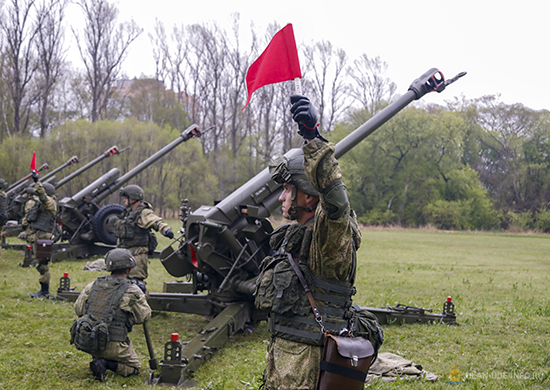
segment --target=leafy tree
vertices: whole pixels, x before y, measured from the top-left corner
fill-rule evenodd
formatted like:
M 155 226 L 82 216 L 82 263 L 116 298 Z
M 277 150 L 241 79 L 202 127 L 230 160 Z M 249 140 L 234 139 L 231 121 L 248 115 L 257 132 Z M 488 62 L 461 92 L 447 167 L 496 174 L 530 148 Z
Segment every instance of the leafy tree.
M 425 206 L 441 197 L 438 190 L 433 184 L 433 180 L 448 181 L 449 172 L 461 166 L 460 158 L 461 152 L 461 137 L 465 127 L 464 121 L 456 114 L 442 110 L 430 114 L 422 109 L 410 107 L 398 114 L 341 159 L 342 168 L 350 193 L 351 202 L 360 217 L 364 216 L 368 219 L 390 210 L 394 214 L 385 214 L 392 219 L 397 216 L 396 223 L 415 226 L 426 223 L 422 211 Z M 367 119 L 370 115 L 365 109 L 354 114 L 353 119 Z M 358 122 L 352 125 L 342 126 L 338 135 L 342 137 L 351 128 L 358 127 Z

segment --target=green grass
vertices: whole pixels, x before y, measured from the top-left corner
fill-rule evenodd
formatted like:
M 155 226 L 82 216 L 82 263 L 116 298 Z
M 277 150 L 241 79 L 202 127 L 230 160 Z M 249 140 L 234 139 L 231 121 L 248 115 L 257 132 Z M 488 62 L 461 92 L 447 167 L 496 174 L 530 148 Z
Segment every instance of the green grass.
M 474 389 L 547 389 L 550 384 L 550 282 L 550 235 L 513 235 L 482 233 L 455 233 L 402 230 L 364 230 L 359 257 L 356 303 L 362 306 L 382 307 L 399 303 L 431 308 L 438 313 L 447 296 L 453 296 L 460 326 L 426 325 L 384 326 L 385 341 L 381 352 L 392 352 L 412 360 L 441 377 L 437 383 L 372 383 L 365 387 L 375 389 L 434 389 L 451 388 Z M 139 377 L 123 378 L 110 374 L 106 383 L 94 382 L 88 368 L 89 356 L 69 345 L 69 329 L 75 317 L 71 303 L 31 299 L 28 294 L 39 289 L 36 270 L 16 266 L 23 256 L 19 251 L 3 250 L 0 257 L 0 389 L 30 389 L 149 388 L 144 382 L 148 376 L 148 356 L 141 326 L 136 326 L 130 335 L 145 367 Z M 197 389 L 257 389 L 265 361 L 265 351 L 269 334 L 264 323 L 255 324 L 256 332 L 251 334 L 239 334 L 196 373 Z M 164 344 L 173 332 L 178 332 L 181 340 L 190 340 L 208 321 L 199 316 L 163 312 L 154 314 L 149 324 L 158 360 L 162 360 Z M 64 272 L 69 272 L 71 283 L 78 290 L 97 277 L 98 273 L 83 271 L 85 260 L 52 264 L 51 268 L 53 289 Z M 162 291 L 162 282 L 174 280 L 166 272 L 158 260 L 151 260 L 148 288 L 152 291 Z M 454 365 L 461 371 L 462 384 L 447 384 L 449 371 Z M 160 248 L 168 241 L 161 237 Z

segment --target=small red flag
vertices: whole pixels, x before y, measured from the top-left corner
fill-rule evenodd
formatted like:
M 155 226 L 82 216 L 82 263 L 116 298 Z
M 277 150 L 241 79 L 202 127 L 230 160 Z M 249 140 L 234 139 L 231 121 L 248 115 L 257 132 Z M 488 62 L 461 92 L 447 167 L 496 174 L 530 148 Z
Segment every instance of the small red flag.
M 34 151 L 33 154 L 32 159 L 30 165 L 31 170 L 36 172 L 36 155 Z
M 253 92 L 265 85 L 286 81 L 302 77 L 298 55 L 292 24 L 289 23 L 282 29 L 274 35 L 271 41 L 265 50 L 249 68 L 246 76 L 246 80 L 248 93 L 248 99 L 242 110 L 247 106 L 250 101 Z

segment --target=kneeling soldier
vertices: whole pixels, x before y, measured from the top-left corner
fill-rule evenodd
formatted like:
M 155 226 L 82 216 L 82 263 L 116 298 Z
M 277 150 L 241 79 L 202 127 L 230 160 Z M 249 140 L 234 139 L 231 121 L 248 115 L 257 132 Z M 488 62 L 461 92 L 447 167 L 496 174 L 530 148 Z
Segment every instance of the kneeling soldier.
M 128 336 L 134 324 L 142 324 L 151 317 L 151 309 L 142 290 L 128 279 L 128 274 L 136 265 L 135 259 L 127 249 L 114 249 L 107 253 L 105 260 L 107 270 L 112 274 L 108 276 L 101 276 L 95 281 L 87 285 L 80 294 L 74 306 L 76 314 L 80 317 L 88 315 L 93 319 L 106 324 L 110 341 L 101 351 L 89 352 L 93 358 L 90 367 L 95 379 L 103 382 L 107 368 L 124 377 L 139 374 L 141 363 Z M 72 342 L 75 337 L 72 333 Z M 81 349 L 76 341 L 77 348 Z M 76 327 L 74 325 L 71 334 Z

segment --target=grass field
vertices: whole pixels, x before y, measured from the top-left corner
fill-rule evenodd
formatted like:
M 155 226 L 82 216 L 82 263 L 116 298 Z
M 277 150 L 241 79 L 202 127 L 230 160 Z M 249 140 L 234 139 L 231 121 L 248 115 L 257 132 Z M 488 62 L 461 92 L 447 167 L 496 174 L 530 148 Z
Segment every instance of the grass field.
M 367 229 L 363 231 L 363 244 L 359 252 L 359 259 L 356 303 L 362 306 L 382 307 L 399 303 L 432 308 L 438 313 L 447 296 L 453 296 L 460 326 L 432 325 L 384 326 L 385 342 L 381 351 L 395 353 L 409 359 L 441 377 L 436 383 L 404 382 L 367 384 L 366 389 L 432 389 L 451 388 L 474 389 L 545 389 L 550 387 L 550 282 L 550 235 L 514 235 L 483 233 L 455 233 L 408 230 Z M 75 315 L 70 303 L 31 299 L 28 294 L 39 289 L 36 270 L 16 266 L 23 256 L 19 251 L 3 250 L 0 256 L 0 389 L 67 389 L 114 388 L 141 389 L 150 388 L 143 383 L 149 375 L 147 350 L 141 326 L 136 326 L 130 335 L 145 367 L 139 377 L 123 378 L 110 374 L 106 383 L 95 382 L 88 369 L 89 356 L 69 345 L 69 330 Z M 269 334 L 264 323 L 255 324 L 256 333 L 240 334 L 196 373 L 197 389 L 256 389 L 264 367 L 265 351 Z M 200 316 L 162 312 L 154 314 L 150 322 L 150 329 L 158 359 L 162 360 L 164 344 L 173 332 L 178 332 L 181 340 L 188 340 L 208 322 Z M 52 264 L 52 289 L 64 272 L 69 272 L 72 286 L 79 290 L 100 275 L 82 270 L 85 260 Z M 151 260 L 148 288 L 152 291 L 162 291 L 162 282 L 172 280 L 158 260 Z M 449 372 L 452 367 L 460 369 L 461 383 L 455 385 L 447 383 Z M 161 238 L 160 248 L 168 242 Z

